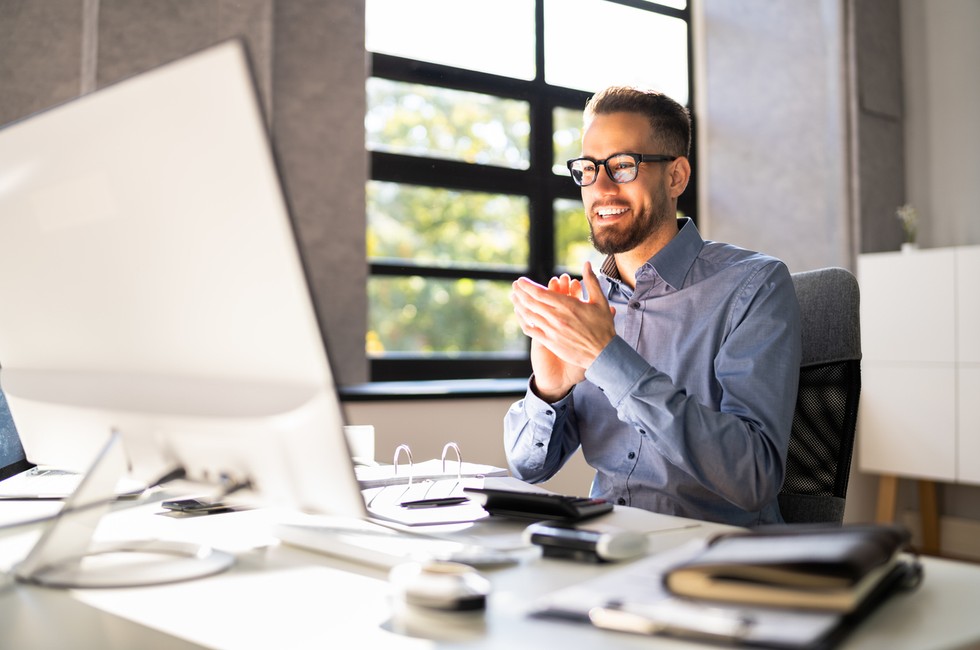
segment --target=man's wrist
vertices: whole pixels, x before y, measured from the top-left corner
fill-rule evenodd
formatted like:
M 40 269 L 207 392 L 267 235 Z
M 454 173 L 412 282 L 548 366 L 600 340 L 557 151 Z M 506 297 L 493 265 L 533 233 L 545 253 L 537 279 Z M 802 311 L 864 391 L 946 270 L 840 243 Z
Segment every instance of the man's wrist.
M 539 387 L 535 378 L 532 375 L 531 379 L 530 386 L 533 393 L 538 397 L 549 404 L 553 404 L 565 398 L 571 392 L 571 387 L 564 388 L 560 388 L 556 390 L 544 390 Z

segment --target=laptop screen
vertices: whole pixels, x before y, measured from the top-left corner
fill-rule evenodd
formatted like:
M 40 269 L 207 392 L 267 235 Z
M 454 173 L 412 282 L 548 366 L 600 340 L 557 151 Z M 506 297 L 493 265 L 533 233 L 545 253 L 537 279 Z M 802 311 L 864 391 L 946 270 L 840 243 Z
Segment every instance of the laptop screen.
M 7 478 L 30 468 L 32 464 L 27 461 L 26 456 L 3 393 L 0 390 L 0 480 Z

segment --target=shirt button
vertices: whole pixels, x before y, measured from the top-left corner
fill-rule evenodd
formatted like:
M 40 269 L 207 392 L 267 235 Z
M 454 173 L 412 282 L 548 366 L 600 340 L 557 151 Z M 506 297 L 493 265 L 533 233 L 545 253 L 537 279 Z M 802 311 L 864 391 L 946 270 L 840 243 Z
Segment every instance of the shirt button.
M 547 411 L 546 409 L 544 413 L 549 416 L 553 414 L 553 411 L 549 409 Z
M 544 443 L 542 442 L 536 442 L 535 445 L 536 447 L 540 447 L 539 448 L 544 446 Z
M 626 505 L 626 501 L 625 498 L 621 497 L 616 502 L 620 505 Z
M 639 429 L 639 433 L 642 435 L 646 435 L 646 431 L 642 429 Z
M 634 451 L 633 453 L 632 451 L 628 453 L 628 458 L 630 459 L 634 459 L 636 455 Z
M 635 310 L 639 310 L 641 306 L 639 302 L 635 301 L 629 303 L 629 308 Z

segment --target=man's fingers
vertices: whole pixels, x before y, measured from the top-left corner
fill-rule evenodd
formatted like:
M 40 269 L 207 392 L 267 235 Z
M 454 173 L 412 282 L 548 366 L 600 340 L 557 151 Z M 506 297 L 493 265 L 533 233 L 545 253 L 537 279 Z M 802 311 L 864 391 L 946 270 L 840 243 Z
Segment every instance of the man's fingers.
M 604 305 L 608 305 L 608 302 L 601 289 L 598 278 L 594 272 L 591 263 L 586 261 L 583 266 L 583 277 L 586 289 L 588 293 L 590 303 Z

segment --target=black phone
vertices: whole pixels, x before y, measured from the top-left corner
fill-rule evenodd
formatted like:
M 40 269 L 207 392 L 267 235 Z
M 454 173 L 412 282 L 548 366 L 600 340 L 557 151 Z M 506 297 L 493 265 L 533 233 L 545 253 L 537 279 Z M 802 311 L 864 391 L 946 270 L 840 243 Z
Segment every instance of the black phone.
M 190 513 L 220 512 L 229 511 L 233 509 L 230 505 L 221 501 L 208 497 L 197 497 L 163 501 L 161 505 L 166 509 L 179 512 Z

